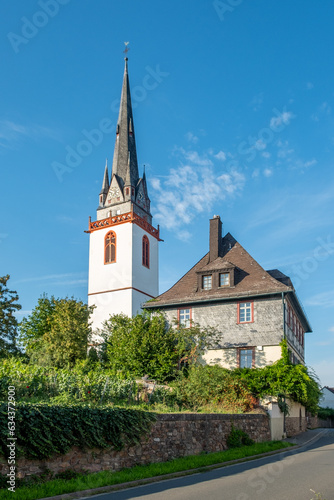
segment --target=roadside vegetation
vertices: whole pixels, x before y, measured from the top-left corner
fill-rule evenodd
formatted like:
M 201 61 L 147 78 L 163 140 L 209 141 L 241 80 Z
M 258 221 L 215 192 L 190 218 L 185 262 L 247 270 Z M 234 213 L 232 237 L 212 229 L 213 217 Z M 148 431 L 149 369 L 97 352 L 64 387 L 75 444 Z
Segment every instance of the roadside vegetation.
M 46 470 L 44 475 L 32 476 L 25 480 L 20 480 L 15 491 L 15 500 L 34 500 L 62 494 L 107 486 L 116 485 L 133 481 L 140 481 L 146 479 L 180 472 L 200 469 L 205 467 L 218 466 L 232 460 L 240 460 L 248 457 L 252 457 L 260 454 L 288 448 L 292 445 L 285 442 L 275 441 L 273 442 L 257 443 L 246 446 L 232 448 L 221 452 L 189 456 L 161 463 L 153 463 L 146 465 L 138 465 L 128 469 L 124 469 L 118 472 L 104 471 L 97 473 L 93 473 L 68 471 L 52 476 L 51 472 Z M 11 499 L 14 494 L 4 489 L 0 491 L 0 498 L 4 500 Z
M 177 325 L 169 325 L 162 314 L 145 312 L 132 318 L 121 315 L 111 316 L 100 332 L 101 344 L 95 349 L 92 345 L 90 318 L 93 309 L 73 298 L 60 299 L 43 295 L 29 316 L 18 323 L 15 314 L 20 308 L 18 294 L 8 288 L 9 275 L 0 278 L 0 444 L 3 456 L 7 454 L 8 387 L 14 387 L 17 421 L 18 455 L 42 458 L 65 452 L 72 446 L 87 444 L 103 448 L 110 445 L 119 450 L 125 444 L 138 442 L 142 434 L 147 433 L 158 412 L 215 412 L 230 413 L 263 412 L 259 407 L 259 398 L 265 395 L 277 396 L 283 402 L 288 397 L 303 404 L 313 414 L 317 412 L 320 393 L 320 388 L 315 375 L 302 365 L 291 365 L 286 342 L 282 341 L 282 358 L 274 364 L 263 368 L 227 370 L 216 365 L 209 366 L 201 364 L 201 356 L 208 347 L 215 347 L 217 343 L 217 332 L 210 328 L 204 329 L 195 324 L 188 328 Z M 58 492 L 73 491 L 64 478 L 57 478 Z M 88 475 L 73 479 L 88 488 L 95 487 L 86 484 Z M 248 444 L 246 436 L 234 435 L 235 443 Z M 204 466 L 209 458 L 202 457 Z M 40 497 L 21 496 L 26 499 Z

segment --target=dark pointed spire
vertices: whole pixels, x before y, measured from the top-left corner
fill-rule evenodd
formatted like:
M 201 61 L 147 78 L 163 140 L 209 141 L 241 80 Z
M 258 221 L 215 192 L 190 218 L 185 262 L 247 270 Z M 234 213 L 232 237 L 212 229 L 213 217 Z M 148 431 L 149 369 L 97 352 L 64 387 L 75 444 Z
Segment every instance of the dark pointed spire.
M 125 65 L 119 113 L 119 115 L 116 130 L 116 139 L 112 169 L 112 174 L 116 174 L 123 183 L 123 187 L 127 177 L 129 182 L 132 186 L 136 185 L 139 178 L 136 149 L 132 110 L 128 71 L 127 57 L 125 59 Z M 128 163 L 130 157 L 130 163 Z
M 143 173 L 143 184 L 146 197 L 148 198 L 148 193 L 147 186 L 146 175 L 145 166 L 144 164 Z
M 108 167 L 107 160 L 106 158 L 106 163 L 105 167 L 104 176 L 103 180 L 102 187 L 100 194 L 107 194 L 109 189 L 109 180 Z

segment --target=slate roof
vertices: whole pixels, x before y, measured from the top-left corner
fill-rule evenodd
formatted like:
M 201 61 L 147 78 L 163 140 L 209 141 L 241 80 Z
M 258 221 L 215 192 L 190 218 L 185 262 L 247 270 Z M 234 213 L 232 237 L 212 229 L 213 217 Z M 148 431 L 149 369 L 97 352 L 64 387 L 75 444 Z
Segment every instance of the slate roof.
M 265 271 L 233 237 L 229 232 L 223 239 L 222 244 L 223 254 L 210 263 L 210 251 L 198 262 L 176 283 L 168 290 L 157 297 L 154 301 L 146 303 L 143 307 L 152 308 L 157 308 L 164 306 L 184 303 L 201 302 L 232 299 L 260 295 L 264 295 L 294 291 L 290 278 L 277 270 Z M 213 288 L 209 290 L 202 290 L 198 285 L 198 273 L 205 271 L 215 271 L 231 268 L 232 265 L 235 269 L 235 275 L 234 286 L 229 287 Z
M 118 176 L 123 184 L 128 176 L 131 185 L 135 186 L 139 180 L 137 157 L 131 100 L 127 58 L 125 58 L 125 65 L 122 89 L 119 113 L 116 132 L 116 138 L 112 169 L 112 173 Z
M 331 388 L 327 386 L 323 386 L 325 387 L 322 389 L 327 389 L 328 390 L 334 394 L 334 388 Z

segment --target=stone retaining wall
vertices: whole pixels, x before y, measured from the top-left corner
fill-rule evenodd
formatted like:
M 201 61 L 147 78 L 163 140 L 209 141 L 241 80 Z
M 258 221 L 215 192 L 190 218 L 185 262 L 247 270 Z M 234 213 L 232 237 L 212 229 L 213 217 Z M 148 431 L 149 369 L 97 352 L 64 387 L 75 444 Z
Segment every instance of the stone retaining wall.
M 306 417 L 286 417 L 285 428 L 287 437 L 291 437 L 296 435 L 307 430 L 307 421 Z
M 120 451 L 92 449 L 85 451 L 75 448 L 71 449 L 66 455 L 56 456 L 46 460 L 29 460 L 22 458 L 17 461 L 17 476 L 21 478 L 32 474 L 38 474 L 48 469 L 55 473 L 67 470 L 97 472 L 103 470 L 119 470 L 125 467 L 131 467 L 137 464 L 145 464 L 170 460 L 174 458 L 207 452 L 221 451 L 227 448 L 226 441 L 231 429 L 232 422 L 235 428 L 244 430 L 256 443 L 271 440 L 269 420 L 268 416 L 263 414 L 243 414 L 237 415 L 215 414 L 160 414 L 156 423 L 152 426 L 150 434 L 142 438 L 139 445 L 127 448 Z M 0 473 L 4 475 L 8 473 L 8 466 L 2 457 L 0 461 Z
M 307 421 L 308 419 L 308 423 L 307 426 L 309 429 L 322 428 L 334 428 L 334 417 L 333 419 L 329 418 L 325 419 L 321 419 L 317 416 L 313 416 L 309 415 Z

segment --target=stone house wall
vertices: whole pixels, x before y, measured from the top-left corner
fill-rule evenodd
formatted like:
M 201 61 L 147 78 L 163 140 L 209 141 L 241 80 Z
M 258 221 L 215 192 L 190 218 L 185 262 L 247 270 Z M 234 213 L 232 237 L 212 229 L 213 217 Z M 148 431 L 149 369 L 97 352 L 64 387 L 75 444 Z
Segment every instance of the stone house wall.
M 281 349 L 279 344 L 283 338 L 283 310 L 282 299 L 280 295 L 271 297 L 254 299 L 254 322 L 238 324 L 236 300 L 207 303 L 183 305 L 179 308 L 175 307 L 161 308 L 170 324 L 173 324 L 174 320 L 178 318 L 178 309 L 191 308 L 191 316 L 193 321 L 203 327 L 214 327 L 220 334 L 220 348 L 207 351 L 203 357 L 204 361 L 209 364 L 218 364 L 229 369 L 237 368 L 237 347 L 255 347 L 255 367 L 262 367 L 272 363 L 281 357 Z M 251 299 L 239 299 L 246 301 Z
M 71 449 L 66 455 L 53 457 L 46 460 L 30 460 L 23 458 L 17 460 L 17 477 L 23 477 L 33 474 L 38 474 L 48 469 L 55 473 L 67 470 L 97 472 L 103 470 L 119 470 L 125 467 L 131 467 L 137 464 L 147 464 L 153 462 L 161 462 L 170 460 L 174 458 L 207 452 L 215 452 L 227 449 L 226 441 L 231 429 L 232 423 L 237 428 L 245 431 L 256 443 L 271 440 L 269 418 L 264 414 L 160 414 L 156 422 L 152 427 L 149 435 L 141 438 L 140 444 L 119 451 L 94 449 L 85 451 L 75 448 Z M 4 475 L 8 474 L 8 463 L 0 456 L 0 473 Z

